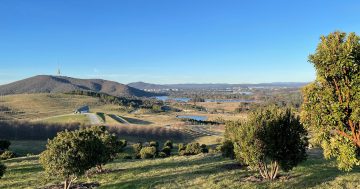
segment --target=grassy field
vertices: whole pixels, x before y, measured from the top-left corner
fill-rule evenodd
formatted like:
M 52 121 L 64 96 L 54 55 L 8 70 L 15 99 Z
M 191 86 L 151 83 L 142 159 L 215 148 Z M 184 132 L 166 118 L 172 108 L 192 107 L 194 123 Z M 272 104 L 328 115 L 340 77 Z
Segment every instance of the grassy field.
M 23 120 L 30 120 L 43 119 L 48 117 L 72 113 L 74 109 L 78 108 L 79 106 L 88 105 L 92 108 L 96 108 L 104 105 L 96 98 L 85 96 L 78 95 L 56 94 L 20 94 L 18 95 L 12 95 L 0 96 L 0 101 L 3 106 L 7 107 L 12 110 L 8 112 L 0 112 L 1 116 L 8 119 Z
M 28 154 L 32 154 L 36 155 L 41 153 L 41 152 L 45 150 L 47 142 L 46 140 L 13 140 L 11 141 L 10 150 L 14 152 L 18 155 L 21 156 L 25 156 Z
M 69 115 L 64 115 L 51 117 L 40 120 L 38 120 L 38 121 L 46 123 L 75 123 L 90 124 L 89 117 L 88 119 L 87 115 L 81 114 L 71 114 Z
M 117 160 L 105 166 L 108 171 L 103 174 L 97 174 L 87 177 L 79 178 L 78 182 L 95 183 L 100 184 L 99 188 L 177 188 L 237 188 L 359 188 L 360 184 L 360 169 L 358 168 L 348 173 L 338 171 L 334 162 L 325 160 L 317 154 L 311 155 L 308 160 L 297 167 L 292 171 L 288 173 L 281 172 L 281 177 L 277 180 L 272 182 L 266 181 L 262 181 L 251 175 L 258 174 L 255 172 L 246 170 L 245 168 L 240 166 L 233 160 L 223 158 L 217 154 L 196 155 L 198 156 L 185 157 L 175 156 L 163 159 L 147 160 Z M 60 184 L 60 180 L 51 180 L 39 179 L 44 177 L 43 169 L 39 164 L 37 155 L 30 157 L 11 159 L 4 162 L 8 167 L 8 171 L 0 183 L 0 188 L 37 188 L 56 184 Z

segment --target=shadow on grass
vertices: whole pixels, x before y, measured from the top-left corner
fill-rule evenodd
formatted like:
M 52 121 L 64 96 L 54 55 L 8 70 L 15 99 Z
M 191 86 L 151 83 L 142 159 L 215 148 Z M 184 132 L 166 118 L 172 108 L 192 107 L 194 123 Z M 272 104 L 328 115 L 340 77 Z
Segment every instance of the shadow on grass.
M 219 171 L 217 165 L 212 165 L 204 164 L 204 166 L 191 170 L 182 171 L 178 173 L 177 172 L 173 172 L 166 174 L 160 174 L 152 176 L 144 177 L 134 177 L 134 179 L 107 185 L 102 185 L 101 188 L 144 188 L 142 187 L 149 188 L 153 188 L 158 185 L 163 184 L 170 184 L 174 185 L 178 188 L 184 187 L 183 185 L 181 186 L 177 183 L 180 178 L 180 182 L 183 180 L 188 180 L 195 177 L 203 176 L 207 176 L 211 174 L 215 173 Z M 145 170 L 140 171 L 144 173 Z M 151 169 L 150 167 L 147 168 Z
M 126 180 L 115 183 L 107 184 L 102 185 L 100 188 L 152 188 L 158 185 L 170 185 L 176 188 L 181 188 L 185 187 L 183 183 L 182 183 L 180 187 L 180 182 L 184 182 L 187 187 L 191 187 L 192 183 L 186 181 L 199 177 L 202 177 L 206 181 L 206 177 L 219 173 L 224 172 L 228 172 L 236 169 L 243 170 L 242 167 L 236 166 L 233 160 L 225 159 L 219 156 L 212 156 L 207 156 L 194 159 L 182 160 L 177 160 L 166 162 L 158 161 L 160 162 L 154 162 L 154 164 L 149 164 L 142 166 L 133 167 L 125 169 L 116 169 L 115 173 L 127 172 L 131 172 L 134 176 Z M 238 177 L 248 176 L 248 174 L 244 175 Z M 164 172 L 165 168 L 168 170 Z M 133 163 L 135 161 L 130 161 Z
M 123 118 L 129 122 L 129 123 L 134 124 L 147 125 L 152 124 L 152 122 L 138 119 L 126 117 L 122 116 L 122 118 Z
M 325 160 L 322 158 L 318 158 L 320 159 L 310 159 L 302 164 L 302 165 L 305 169 L 301 171 L 300 175 L 298 175 L 300 173 L 293 173 L 294 175 L 296 174 L 297 176 L 295 182 L 290 182 L 286 184 L 286 188 L 305 188 L 314 187 L 325 182 L 331 181 L 335 179 L 336 177 L 347 174 L 349 173 L 341 171 L 336 167 L 334 160 Z M 353 169 L 350 173 L 360 173 L 360 168 L 358 167 Z M 291 177 L 290 180 L 292 179 Z

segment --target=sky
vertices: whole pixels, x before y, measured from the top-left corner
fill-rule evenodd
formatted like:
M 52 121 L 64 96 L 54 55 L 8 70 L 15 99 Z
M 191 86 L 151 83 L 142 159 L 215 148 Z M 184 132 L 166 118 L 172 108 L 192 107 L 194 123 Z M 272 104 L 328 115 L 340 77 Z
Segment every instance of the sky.
M 126 83 L 140 81 L 163 84 L 178 83 L 252 83 L 275 82 L 308 82 L 314 80 L 316 74 L 313 67 L 308 61 L 308 55 L 314 52 L 321 36 L 337 30 L 360 33 L 360 0 L 308 0 L 296 1 L 274 0 L 270 1 L 250 0 L 245 1 L 239 0 L 50 0 L 0 0 L 0 85 L 37 75 L 55 75 L 59 66 L 62 75 L 80 78 L 101 78 Z

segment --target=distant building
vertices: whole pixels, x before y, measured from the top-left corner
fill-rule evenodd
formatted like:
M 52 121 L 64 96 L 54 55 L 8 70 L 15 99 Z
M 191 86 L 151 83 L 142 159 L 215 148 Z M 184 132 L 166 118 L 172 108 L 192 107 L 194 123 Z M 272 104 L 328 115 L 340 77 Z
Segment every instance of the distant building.
M 85 105 L 86 106 L 83 106 L 75 110 L 74 113 L 78 114 L 89 113 L 90 109 L 89 106 Z

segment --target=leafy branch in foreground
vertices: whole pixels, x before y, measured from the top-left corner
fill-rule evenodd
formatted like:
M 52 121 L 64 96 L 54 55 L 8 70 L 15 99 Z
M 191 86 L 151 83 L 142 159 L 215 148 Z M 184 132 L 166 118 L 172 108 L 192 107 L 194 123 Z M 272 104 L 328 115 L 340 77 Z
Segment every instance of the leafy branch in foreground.
M 316 143 L 321 145 L 324 150 L 324 156 L 328 159 L 332 157 L 336 158 L 340 169 L 350 171 L 354 165 L 360 165 L 360 70 L 360 37 L 353 33 L 348 34 L 341 32 L 335 32 L 326 36 L 322 36 L 315 53 L 309 56 L 309 60 L 314 66 L 317 73 L 317 77 L 315 81 L 304 88 L 303 91 L 304 102 L 302 107 L 301 118 L 305 126 L 308 127 L 315 139 Z

